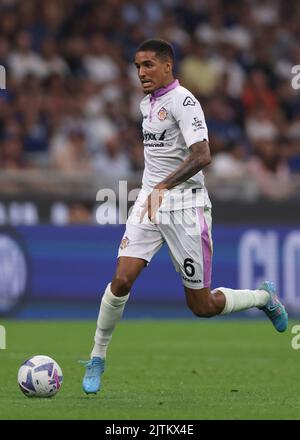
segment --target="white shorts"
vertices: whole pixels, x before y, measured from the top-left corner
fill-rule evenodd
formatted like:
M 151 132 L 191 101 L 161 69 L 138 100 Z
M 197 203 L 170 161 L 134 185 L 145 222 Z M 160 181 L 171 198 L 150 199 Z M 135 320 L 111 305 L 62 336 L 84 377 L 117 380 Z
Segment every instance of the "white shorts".
M 146 213 L 142 224 L 139 219 L 141 210 L 141 203 L 137 200 L 129 217 L 126 224 L 126 229 L 119 248 L 118 257 L 124 256 L 140 258 L 146 260 L 147 264 L 158 251 L 165 241 L 168 246 L 170 255 L 174 264 L 176 271 L 180 272 L 184 286 L 194 289 L 198 289 L 210 287 L 211 283 L 212 258 L 211 217 L 211 207 L 196 207 L 166 212 L 158 212 L 156 219 L 156 223 L 151 222 L 148 218 Z

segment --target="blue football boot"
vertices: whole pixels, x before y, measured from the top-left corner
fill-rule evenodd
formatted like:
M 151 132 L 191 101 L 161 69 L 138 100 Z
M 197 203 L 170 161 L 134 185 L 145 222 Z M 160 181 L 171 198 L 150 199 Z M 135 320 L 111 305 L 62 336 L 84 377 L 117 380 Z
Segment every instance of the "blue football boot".
M 94 357 L 88 361 L 80 361 L 80 363 L 84 364 L 86 368 L 86 372 L 82 384 L 83 389 L 86 394 L 96 394 L 100 390 L 101 384 L 101 375 L 103 374 L 105 366 L 105 360 L 99 357 Z
M 259 288 L 259 290 L 264 290 L 270 294 L 270 299 L 264 307 L 260 308 L 268 317 L 271 321 L 273 325 L 278 332 L 283 332 L 287 329 L 288 325 L 288 315 L 283 305 L 280 301 L 276 293 L 275 287 L 274 283 L 265 280 Z

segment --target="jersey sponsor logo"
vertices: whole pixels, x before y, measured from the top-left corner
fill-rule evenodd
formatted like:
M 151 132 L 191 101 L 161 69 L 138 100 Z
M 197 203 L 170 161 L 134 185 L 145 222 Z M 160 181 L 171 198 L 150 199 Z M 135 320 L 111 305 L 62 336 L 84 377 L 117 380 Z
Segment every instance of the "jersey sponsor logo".
M 158 118 L 160 121 L 164 121 L 167 117 L 168 113 L 166 109 L 163 106 L 158 112 Z
M 144 131 L 143 133 L 144 141 L 156 141 L 158 140 L 156 136 L 158 136 L 158 135 L 153 133 Z
M 163 147 L 165 146 L 164 142 L 159 142 L 161 143 L 144 143 L 144 147 L 154 148 L 158 148 Z
M 165 139 L 166 131 L 167 131 L 166 128 L 160 136 L 158 140 L 163 141 Z
M 189 96 L 188 96 L 184 99 L 183 103 L 183 106 L 195 106 L 196 102 Z
M 157 134 L 145 131 L 143 132 L 144 142 L 155 141 L 163 141 L 165 140 L 166 130 L 167 132 L 166 128 L 161 134 Z M 161 146 L 163 146 L 163 143 L 162 143 L 158 145 Z
M 129 243 L 129 239 L 126 235 L 122 240 L 120 245 L 120 249 L 122 249 L 122 250 L 126 248 L 127 246 L 128 248 Z

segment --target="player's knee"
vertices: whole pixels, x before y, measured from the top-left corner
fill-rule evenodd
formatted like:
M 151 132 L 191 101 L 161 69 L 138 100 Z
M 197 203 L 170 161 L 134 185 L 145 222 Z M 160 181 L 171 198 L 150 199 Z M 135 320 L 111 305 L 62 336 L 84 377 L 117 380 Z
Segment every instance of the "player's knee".
M 117 274 L 114 279 L 113 281 L 114 293 L 117 295 L 124 295 L 128 294 L 133 284 L 134 280 L 133 278 L 127 275 L 123 274 Z
M 208 318 L 212 317 L 216 315 L 216 311 L 214 303 L 209 297 L 206 301 L 197 302 L 191 303 L 193 304 L 188 304 L 191 311 L 198 317 Z

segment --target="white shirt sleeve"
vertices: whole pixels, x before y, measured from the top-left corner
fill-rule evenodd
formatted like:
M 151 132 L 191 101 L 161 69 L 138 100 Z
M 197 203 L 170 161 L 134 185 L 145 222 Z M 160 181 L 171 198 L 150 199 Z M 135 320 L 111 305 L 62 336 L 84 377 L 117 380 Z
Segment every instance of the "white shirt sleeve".
M 185 141 L 188 148 L 195 143 L 200 142 L 205 140 L 208 141 L 208 133 L 204 115 L 202 108 L 198 100 L 189 92 L 185 94 L 175 94 L 173 105 L 173 115 L 178 124 Z

